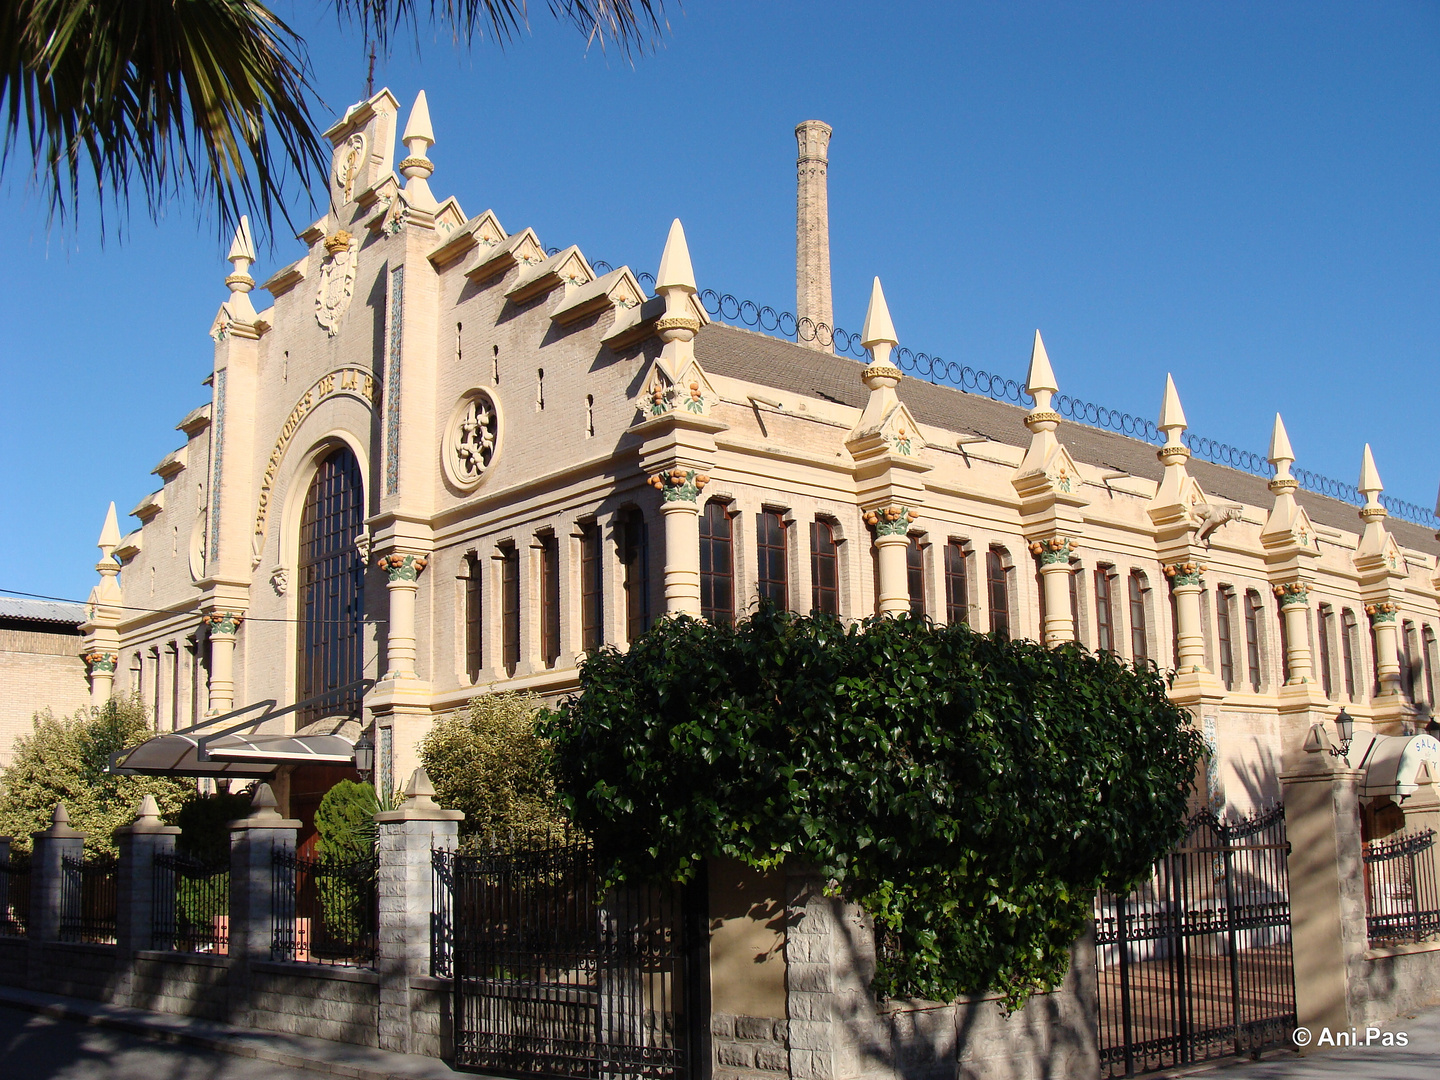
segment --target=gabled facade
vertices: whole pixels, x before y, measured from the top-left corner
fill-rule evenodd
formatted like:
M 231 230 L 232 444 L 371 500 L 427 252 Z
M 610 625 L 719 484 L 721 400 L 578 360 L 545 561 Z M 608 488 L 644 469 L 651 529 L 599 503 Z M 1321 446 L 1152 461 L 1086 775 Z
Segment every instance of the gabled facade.
M 334 149 L 328 213 L 300 236 L 308 251 L 264 282 L 273 304 L 257 311 L 247 226 L 230 249 L 229 296 L 216 315 L 210 398 L 179 423 L 186 442 L 156 467 L 164 486 L 134 511 L 142 524 L 126 537 L 108 523 L 86 640 L 94 698 L 142 688 L 163 732 L 264 702 L 301 707 L 260 726 L 287 735 L 353 713 L 375 737 L 378 782 L 391 787 L 409 774 L 431 719 L 489 688 L 570 692 L 586 650 L 626 643 L 665 613 L 739 617 L 763 595 L 801 611 L 917 613 L 1057 643 L 1073 640 L 1178 671 L 1173 690 L 1216 747 L 1208 797 L 1243 809 L 1276 797 L 1279 758 L 1345 705 L 1363 731 L 1397 735 L 1422 728 L 1434 703 L 1440 545 L 1424 528 L 1386 518 L 1376 468 L 1366 449 L 1363 509 L 1297 490 L 1288 440 L 1277 417 L 1271 481 L 1192 459 L 1175 382 L 1163 388 L 1162 447 L 1070 422 L 1050 406 L 1060 382 L 1037 332 L 1027 382 L 1030 410 L 905 377 L 890 359 L 898 340 L 877 280 L 864 329 L 869 365 L 709 320 L 679 222 L 669 231 L 650 297 L 629 267 L 601 274 L 577 247 L 546 248 L 530 228 L 509 233 L 491 210 L 474 217 L 430 191 L 432 130 L 422 94 L 397 142 L 398 102 L 383 90 L 328 130 Z

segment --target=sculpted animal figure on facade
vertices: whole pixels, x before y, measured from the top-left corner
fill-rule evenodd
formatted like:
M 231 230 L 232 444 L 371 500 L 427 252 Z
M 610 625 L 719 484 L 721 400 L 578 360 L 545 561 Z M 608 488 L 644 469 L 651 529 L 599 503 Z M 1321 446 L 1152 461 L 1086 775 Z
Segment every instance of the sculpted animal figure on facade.
M 1207 503 L 1199 503 L 1193 509 L 1198 525 L 1196 537 L 1198 541 L 1204 541 L 1208 547 L 1210 542 L 1208 538 L 1220 527 L 1230 522 L 1242 520 L 1242 508 L 1237 505 L 1215 505 Z

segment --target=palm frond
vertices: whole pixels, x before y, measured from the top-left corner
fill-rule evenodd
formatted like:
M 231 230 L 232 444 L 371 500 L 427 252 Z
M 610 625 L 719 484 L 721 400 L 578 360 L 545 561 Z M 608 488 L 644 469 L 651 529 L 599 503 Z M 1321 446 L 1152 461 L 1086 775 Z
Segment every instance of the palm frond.
M 421 0 L 334 0 L 341 15 L 357 20 L 365 34 L 387 50 L 395 33 L 406 28 L 414 30 L 421 19 L 449 31 L 455 41 L 467 45 L 486 37 L 504 46 L 519 30 L 528 25 L 528 0 L 429 0 L 428 4 Z M 549 14 L 563 22 L 568 22 L 587 37 L 587 42 L 617 47 L 625 57 L 647 48 L 663 28 L 663 0 L 548 0 Z
M 283 191 L 288 172 L 307 180 L 323 167 L 326 156 L 310 113 L 312 90 L 305 71 L 304 40 L 256 0 L 12 0 L 0 15 L 0 118 L 5 130 L 0 168 L 9 168 L 24 149 L 34 161 L 35 178 L 53 214 L 63 220 L 76 212 L 83 188 L 94 187 L 103 213 L 107 203 L 124 213 L 133 185 L 154 217 L 171 199 L 187 189 L 216 213 L 222 234 L 245 212 L 271 227 L 276 212 L 285 217 Z

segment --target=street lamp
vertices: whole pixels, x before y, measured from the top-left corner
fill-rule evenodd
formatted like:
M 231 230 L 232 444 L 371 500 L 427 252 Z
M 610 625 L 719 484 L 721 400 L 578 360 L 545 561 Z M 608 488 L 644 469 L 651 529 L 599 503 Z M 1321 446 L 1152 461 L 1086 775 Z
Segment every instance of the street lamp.
M 362 779 L 368 779 L 374 768 L 374 745 L 365 734 L 357 741 L 354 747 L 354 766 Z
M 1340 743 L 1339 748 L 1332 748 L 1331 752 L 1332 756 L 1347 756 L 1352 744 L 1354 729 L 1354 720 L 1342 707 L 1335 719 L 1335 724 Z

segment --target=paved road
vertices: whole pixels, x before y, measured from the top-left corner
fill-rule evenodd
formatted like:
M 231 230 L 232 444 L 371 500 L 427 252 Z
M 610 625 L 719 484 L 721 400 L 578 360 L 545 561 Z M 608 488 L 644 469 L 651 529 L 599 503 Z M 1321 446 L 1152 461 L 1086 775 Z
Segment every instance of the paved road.
M 190 1046 L 156 1041 L 110 1029 L 88 1026 L 15 1009 L 0 1007 L 0 1077 L 4 1080 L 317 1080 L 319 1073 Z

